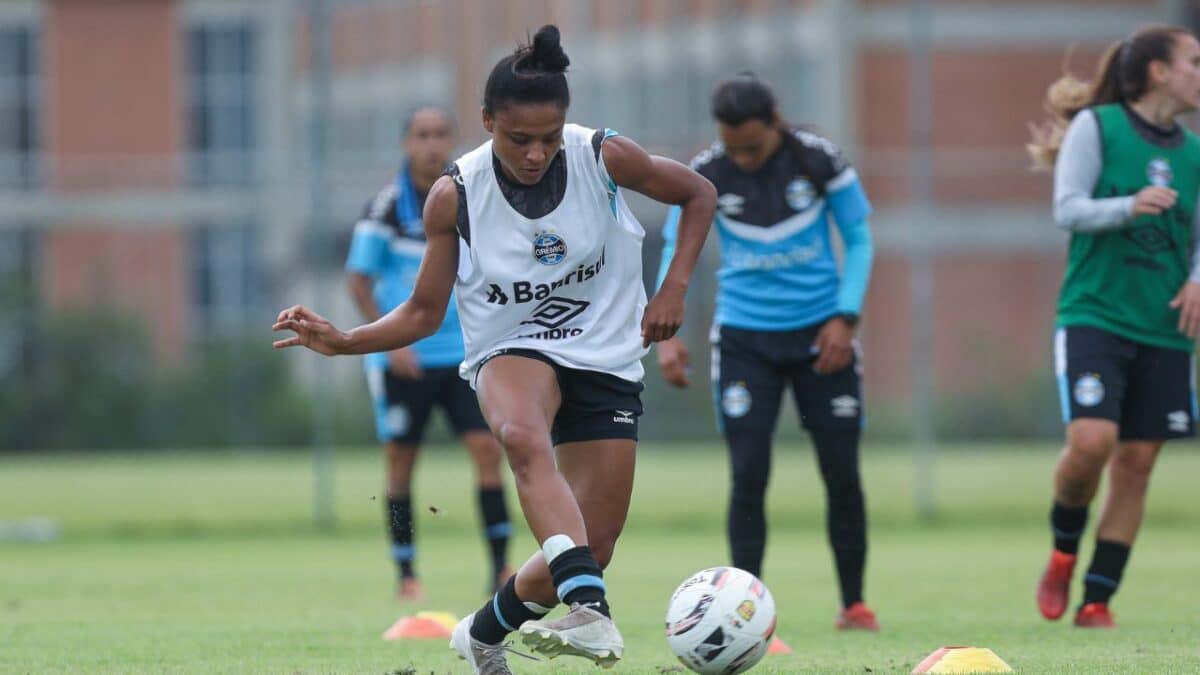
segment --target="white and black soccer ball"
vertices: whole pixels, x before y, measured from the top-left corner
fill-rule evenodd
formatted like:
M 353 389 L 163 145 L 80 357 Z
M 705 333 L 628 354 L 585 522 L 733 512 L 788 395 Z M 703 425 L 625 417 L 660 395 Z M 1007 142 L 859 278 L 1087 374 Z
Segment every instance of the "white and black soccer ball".
M 683 582 L 672 595 L 666 615 L 666 632 L 668 643 L 681 662 L 690 669 L 703 675 L 732 675 L 748 670 L 764 656 L 775 629 L 776 615 L 774 600 L 765 585 L 751 573 L 732 567 L 715 567 L 698 572 Z

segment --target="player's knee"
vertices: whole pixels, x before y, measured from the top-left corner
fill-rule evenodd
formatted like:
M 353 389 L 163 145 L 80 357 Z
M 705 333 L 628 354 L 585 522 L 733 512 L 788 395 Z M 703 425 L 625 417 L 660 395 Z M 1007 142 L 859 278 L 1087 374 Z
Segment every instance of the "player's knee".
M 822 477 L 828 496 L 832 499 L 854 498 L 861 499 L 862 490 L 861 485 L 861 477 L 856 465 L 827 464 L 822 466 Z
M 1068 431 L 1068 448 L 1071 454 L 1080 459 L 1103 462 L 1111 454 L 1117 443 L 1117 429 L 1115 425 L 1104 424 L 1100 425 L 1092 424 L 1085 425 L 1072 425 Z
M 735 474 L 731 494 L 731 500 L 738 504 L 760 504 L 764 501 L 767 484 L 765 476 L 739 476 Z
M 841 484 L 828 486 L 827 495 L 827 502 L 831 513 L 861 513 L 865 511 L 865 501 L 861 486 L 858 481 L 848 481 Z
M 540 448 L 546 444 L 548 440 L 543 431 L 530 424 L 519 421 L 506 421 L 499 425 L 496 431 L 496 438 L 510 456 L 510 460 L 515 456 L 521 456 L 535 453 Z
M 548 443 L 548 439 L 542 439 L 536 428 L 518 423 L 507 423 L 500 426 L 497 436 L 507 453 L 508 462 L 517 485 L 536 483 L 540 477 L 555 472 L 553 455 Z
M 1147 483 L 1155 465 L 1156 453 L 1135 451 L 1131 452 L 1125 451 L 1119 451 L 1114 457 L 1111 464 L 1111 473 L 1114 481 L 1120 480 L 1137 483 Z
M 764 492 L 767 486 L 769 477 L 769 465 L 763 462 L 757 462 L 735 459 L 732 465 L 732 477 L 733 489 L 735 493 L 740 492 L 750 494 Z

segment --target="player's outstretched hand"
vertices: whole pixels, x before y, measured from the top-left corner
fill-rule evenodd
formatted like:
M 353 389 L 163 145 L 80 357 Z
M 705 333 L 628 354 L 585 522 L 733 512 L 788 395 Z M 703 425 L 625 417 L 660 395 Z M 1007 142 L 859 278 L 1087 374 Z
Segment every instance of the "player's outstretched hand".
M 299 305 L 281 311 L 272 327 L 272 331 L 293 331 L 297 335 L 273 342 L 274 348 L 279 349 L 297 346 L 302 346 L 325 355 L 334 355 L 342 353 L 348 343 L 348 337 L 320 315 Z
M 684 312 L 685 289 L 668 288 L 665 284 L 648 303 L 644 312 L 641 328 L 644 347 L 648 347 L 651 343 L 666 340 L 674 336 L 682 324 Z
M 1200 282 L 1187 281 L 1170 303 L 1170 308 L 1180 310 L 1180 316 L 1178 324 L 1178 329 L 1190 338 L 1195 339 L 1200 335 Z
M 690 356 L 686 346 L 680 338 L 675 337 L 660 342 L 657 347 L 657 357 L 662 376 L 668 383 L 676 387 L 682 388 L 690 386 Z
M 849 364 L 853 355 L 853 337 L 854 329 L 843 318 L 836 317 L 823 324 L 812 347 L 818 355 L 813 367 L 818 374 L 829 374 L 840 371 Z

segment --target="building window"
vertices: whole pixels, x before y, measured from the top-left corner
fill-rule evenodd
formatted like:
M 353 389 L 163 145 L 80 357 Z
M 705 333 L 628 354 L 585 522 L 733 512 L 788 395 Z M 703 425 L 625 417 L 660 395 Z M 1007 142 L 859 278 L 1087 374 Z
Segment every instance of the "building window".
M 0 26 L 0 188 L 28 188 L 37 183 L 40 172 L 38 158 L 39 145 L 40 69 L 38 55 L 39 39 L 35 28 L 28 26 Z
M 693 35 L 686 31 L 651 27 L 638 30 L 642 31 L 632 43 L 600 39 L 592 44 L 593 61 L 572 69 L 571 91 L 577 102 L 575 109 L 587 112 L 591 117 L 580 121 L 599 126 L 608 126 L 661 153 L 686 159 L 715 140 L 716 130 L 710 115 L 710 98 L 714 85 L 742 70 L 751 69 L 772 83 L 786 119 L 805 121 L 816 120 L 822 106 L 811 85 L 820 70 L 820 60 L 790 36 L 788 21 L 750 23 L 732 20 L 727 27 L 729 34 L 740 34 L 743 23 L 762 30 L 766 42 L 752 50 L 739 39 L 727 42 L 711 38 L 705 49 L 720 50 L 720 59 L 695 59 Z M 623 67 L 600 67 L 596 63 L 615 60 Z M 658 46 L 636 53 L 637 44 Z
M 258 33 L 247 19 L 216 20 L 195 24 L 186 29 L 187 108 L 186 113 L 189 181 L 194 185 L 209 187 L 244 186 L 255 181 L 255 155 L 258 133 L 256 116 L 259 66 Z
M 30 229 L 0 229 L 0 381 L 7 381 L 17 373 L 29 347 L 34 325 L 34 311 L 37 306 L 34 284 L 36 269 L 37 233 Z
M 261 297 L 257 239 L 254 228 L 249 225 L 238 226 L 198 227 L 190 230 L 188 247 L 190 260 L 192 299 L 192 314 L 198 322 L 201 334 L 214 335 L 237 335 L 258 319 L 255 313 Z

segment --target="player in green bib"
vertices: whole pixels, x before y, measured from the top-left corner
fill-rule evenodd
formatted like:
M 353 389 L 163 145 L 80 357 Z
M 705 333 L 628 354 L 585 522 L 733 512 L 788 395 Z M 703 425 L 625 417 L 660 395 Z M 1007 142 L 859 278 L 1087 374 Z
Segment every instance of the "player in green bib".
M 1118 587 L 1144 513 L 1149 476 L 1165 440 L 1194 435 L 1196 417 L 1194 341 L 1200 327 L 1200 262 L 1196 196 L 1200 193 L 1200 138 L 1179 124 L 1176 117 L 1200 108 L 1200 44 L 1189 30 L 1172 26 L 1150 26 L 1109 47 L 1090 85 L 1067 75 L 1050 87 L 1046 101 L 1053 118 L 1036 132 L 1030 150 L 1039 166 L 1054 169 L 1054 217 L 1059 226 L 1071 232 L 1066 270 L 1058 305 L 1054 360 L 1067 435 L 1056 469 L 1051 520 L 1053 550 L 1036 592 L 1042 616 L 1053 621 L 1065 614 L 1080 539 L 1088 520 L 1088 509 L 1107 465 L 1110 484 L 1096 529 L 1097 541 L 1074 625 L 1085 627 L 1115 627 L 1108 603 Z

